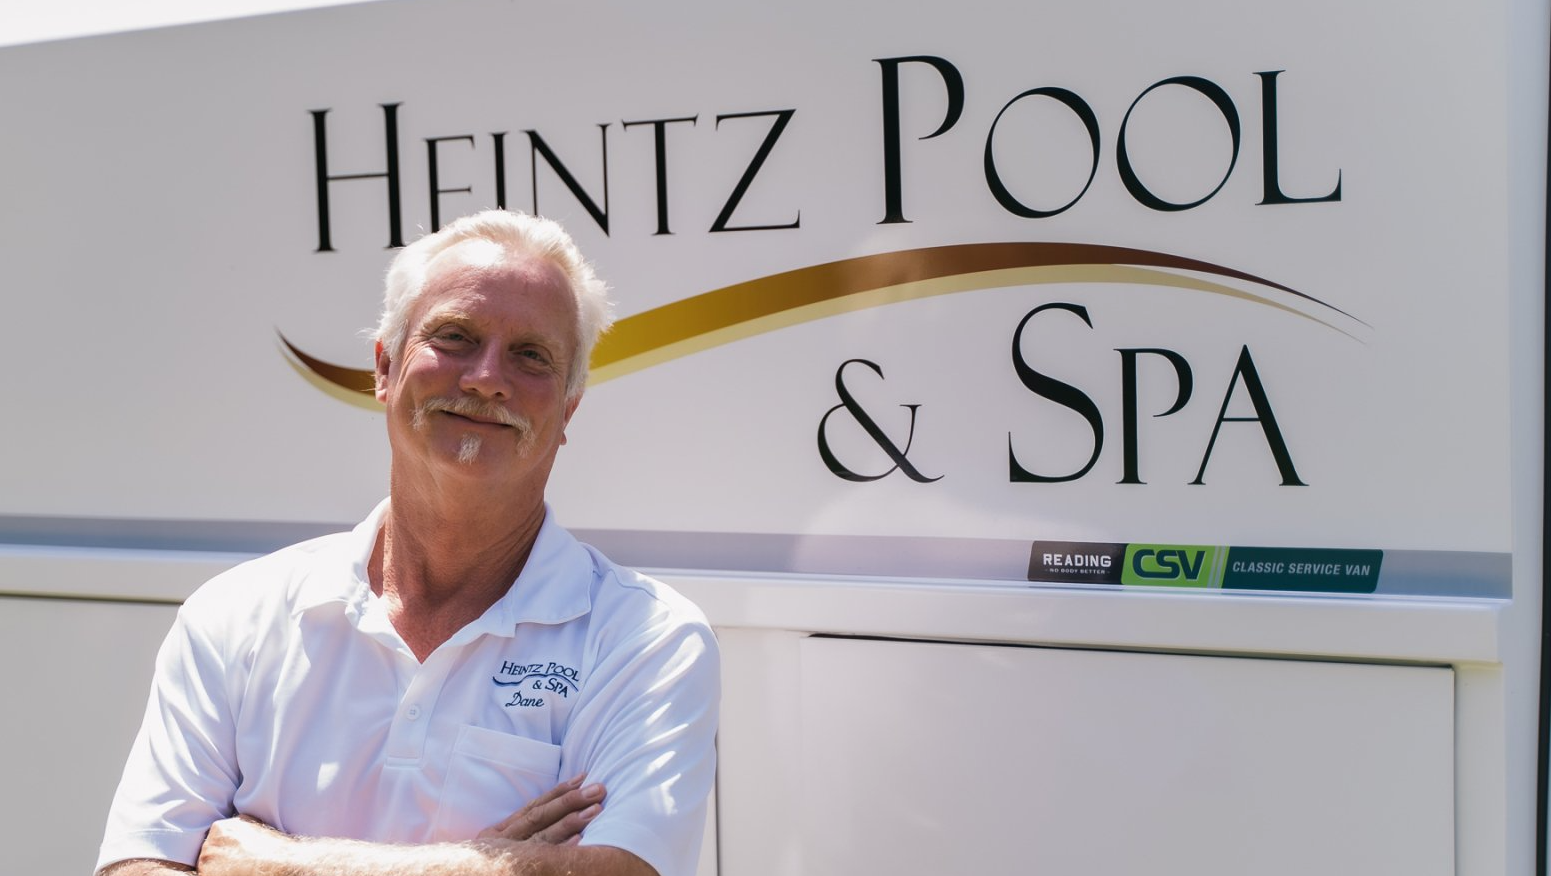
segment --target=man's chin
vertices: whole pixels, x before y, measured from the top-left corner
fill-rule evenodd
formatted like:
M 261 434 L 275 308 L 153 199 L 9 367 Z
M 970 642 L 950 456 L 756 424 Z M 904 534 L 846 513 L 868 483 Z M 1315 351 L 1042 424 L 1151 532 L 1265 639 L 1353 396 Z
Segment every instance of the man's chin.
M 521 436 L 481 434 L 477 432 L 465 432 L 456 439 L 456 447 L 447 448 L 453 459 L 459 466 L 470 467 L 480 464 L 499 464 L 503 461 L 513 462 L 531 454 L 534 443 L 530 432 Z

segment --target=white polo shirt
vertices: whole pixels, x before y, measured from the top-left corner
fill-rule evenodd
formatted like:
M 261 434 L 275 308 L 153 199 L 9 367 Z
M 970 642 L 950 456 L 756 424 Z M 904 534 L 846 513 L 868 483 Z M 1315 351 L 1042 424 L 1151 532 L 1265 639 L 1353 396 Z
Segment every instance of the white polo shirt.
M 715 641 L 700 611 L 666 586 L 608 561 L 546 517 L 525 567 L 505 596 L 420 663 L 398 635 L 369 584 L 366 567 L 388 502 L 351 532 L 314 539 L 239 566 L 203 585 L 184 605 L 158 656 L 147 712 L 113 803 L 97 866 L 133 857 L 194 863 L 210 823 L 233 814 L 247 814 L 293 834 L 404 843 L 468 840 L 561 781 L 582 772 L 608 788 L 602 813 L 587 827 L 581 843 L 615 846 L 635 853 L 664 876 L 687 876 L 694 871 L 714 773 L 719 670 Z

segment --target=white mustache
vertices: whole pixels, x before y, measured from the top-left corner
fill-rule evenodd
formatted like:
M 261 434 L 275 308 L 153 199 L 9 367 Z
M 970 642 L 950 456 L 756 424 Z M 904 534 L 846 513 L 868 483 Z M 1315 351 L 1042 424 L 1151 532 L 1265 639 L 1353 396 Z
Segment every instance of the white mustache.
M 418 405 L 413 416 L 413 426 L 418 430 L 424 427 L 430 415 L 437 412 L 446 412 L 483 421 L 498 423 L 516 430 L 520 441 L 528 439 L 532 432 L 531 421 L 527 418 L 498 405 L 490 404 L 471 397 L 462 396 L 450 398 L 430 398 Z

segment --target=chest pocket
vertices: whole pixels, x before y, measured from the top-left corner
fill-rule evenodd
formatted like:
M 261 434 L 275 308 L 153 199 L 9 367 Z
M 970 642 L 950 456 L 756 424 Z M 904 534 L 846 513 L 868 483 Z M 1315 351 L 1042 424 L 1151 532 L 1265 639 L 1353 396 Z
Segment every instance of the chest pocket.
M 477 726 L 465 725 L 460 730 L 452 751 L 432 832 L 432 841 L 465 841 L 473 838 L 478 832 L 499 822 L 557 784 L 560 759 L 560 746 Z

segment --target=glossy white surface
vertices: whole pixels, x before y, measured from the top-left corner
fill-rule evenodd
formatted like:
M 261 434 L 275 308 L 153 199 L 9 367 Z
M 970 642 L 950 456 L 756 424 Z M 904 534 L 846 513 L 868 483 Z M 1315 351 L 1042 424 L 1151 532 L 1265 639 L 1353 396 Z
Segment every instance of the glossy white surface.
M 802 775 L 802 873 L 815 876 L 911 873 L 1190 873 L 1205 876 L 1305 876 L 1310 873 L 1411 876 L 1453 874 L 1452 673 L 1446 669 L 811 638 L 800 643 L 801 757 L 789 767 Z
M 92 870 L 110 802 L 144 711 L 155 652 L 173 619 L 176 608 L 168 605 L 137 605 L 0 597 L 0 657 L 6 665 L 4 721 L 0 721 L 0 764 L 9 790 L 0 796 L 0 846 L 4 851 L 3 872 L 44 876 L 84 876 Z

